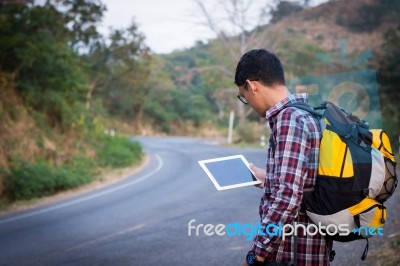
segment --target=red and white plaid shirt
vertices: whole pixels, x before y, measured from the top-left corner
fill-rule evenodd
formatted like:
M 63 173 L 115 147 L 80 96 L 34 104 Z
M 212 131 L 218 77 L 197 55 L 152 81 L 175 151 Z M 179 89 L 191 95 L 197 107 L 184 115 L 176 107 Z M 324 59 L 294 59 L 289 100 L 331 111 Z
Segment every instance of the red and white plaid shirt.
M 266 226 L 270 224 L 292 224 L 300 208 L 304 189 L 312 188 L 315 183 L 317 173 L 321 132 L 318 120 L 306 111 L 292 107 L 285 108 L 286 104 L 297 102 L 308 102 L 307 94 L 295 94 L 286 98 L 266 112 L 266 117 L 271 129 L 266 167 L 266 178 L 264 186 L 264 193 L 261 199 L 259 211 L 261 219 L 261 225 Z M 297 266 L 329 265 L 329 252 L 325 238 L 318 233 L 313 236 L 304 233 L 301 227 L 298 231 Z M 293 257 L 292 251 L 294 247 L 293 242 L 293 237 L 286 237 L 284 241 L 281 236 L 272 236 L 267 233 L 263 235 L 257 235 L 253 241 L 252 250 L 257 256 L 265 257 L 267 261 L 289 262 Z M 306 226 L 312 223 L 306 215 L 300 214 L 298 222 Z

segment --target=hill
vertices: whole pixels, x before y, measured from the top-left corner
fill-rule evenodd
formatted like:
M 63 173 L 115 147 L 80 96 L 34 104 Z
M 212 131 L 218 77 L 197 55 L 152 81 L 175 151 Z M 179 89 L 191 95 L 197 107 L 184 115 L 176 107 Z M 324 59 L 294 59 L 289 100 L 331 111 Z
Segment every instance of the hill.
M 195 86 L 197 94 L 208 101 L 203 104 L 207 109 L 207 119 L 211 118 L 214 123 L 225 126 L 227 125 L 229 111 L 235 109 L 240 121 L 236 129 L 237 142 L 245 138 L 250 141 L 257 141 L 262 131 L 252 132 L 239 132 L 244 128 L 248 127 L 246 121 L 258 123 L 260 118 L 251 114 L 251 110 L 238 106 L 234 97 L 236 88 L 233 84 L 233 78 L 236 64 L 243 52 L 250 49 L 259 48 L 265 48 L 274 52 L 280 57 L 283 63 L 288 81 L 300 77 L 339 73 L 371 68 L 376 70 L 379 90 L 379 98 L 376 91 L 374 101 L 379 103 L 382 108 L 383 118 L 385 126 L 395 140 L 400 132 L 399 128 L 395 122 L 389 121 L 388 117 L 397 117 L 398 111 L 388 110 L 387 106 L 396 106 L 396 102 L 386 95 L 390 92 L 396 92 L 393 86 L 397 81 L 399 75 L 389 65 L 395 64 L 398 59 L 395 46 L 398 34 L 400 1 L 359 0 L 347 1 L 333 0 L 312 8 L 307 8 L 296 6 L 291 11 L 287 12 L 288 5 L 282 5 L 287 9 L 280 11 L 278 6 L 273 15 L 272 22 L 266 25 L 260 25 L 251 31 L 245 31 L 238 35 L 219 34 L 219 38 L 213 39 L 206 43 L 199 42 L 192 48 L 174 52 L 163 57 L 176 89 L 184 91 L 186 87 Z M 256 19 L 255 14 L 251 14 L 252 19 Z M 201 116 L 197 123 L 202 124 Z M 154 103 L 158 100 L 152 99 Z
M 345 39 L 349 42 L 348 49 L 349 53 L 365 51 L 366 49 L 379 50 L 384 40 L 384 35 L 387 30 L 392 27 L 396 27 L 399 21 L 396 16 L 392 16 L 392 12 L 385 15 L 385 18 L 381 17 L 382 10 L 377 7 L 386 1 L 372 0 L 352 0 L 354 1 L 333 0 L 313 8 L 304 10 L 284 19 L 271 27 L 271 30 L 290 31 L 301 33 L 308 41 L 317 43 L 324 51 L 331 51 L 337 49 L 337 41 L 341 39 Z M 377 16 L 373 19 L 368 17 L 364 17 L 366 12 L 371 9 L 376 11 L 368 16 Z

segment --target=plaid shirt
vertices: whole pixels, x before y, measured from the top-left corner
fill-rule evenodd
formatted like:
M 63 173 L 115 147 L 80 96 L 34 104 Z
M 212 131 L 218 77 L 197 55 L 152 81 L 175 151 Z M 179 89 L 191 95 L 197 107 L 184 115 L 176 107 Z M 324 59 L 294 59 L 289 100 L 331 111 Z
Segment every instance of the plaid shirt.
M 269 123 L 271 130 L 266 168 L 267 173 L 264 188 L 264 193 L 261 199 L 259 211 L 262 227 L 271 224 L 291 224 L 299 210 L 304 189 L 312 188 L 315 183 L 318 168 L 319 146 L 321 134 L 318 120 L 306 111 L 294 107 L 285 108 L 286 104 L 299 101 L 308 103 L 307 94 L 295 94 L 286 98 L 266 112 L 266 118 Z M 298 255 L 297 266 L 329 265 L 329 253 L 325 239 L 318 232 L 315 236 L 305 235 L 301 227 L 298 231 Z M 292 258 L 293 242 L 293 237 L 287 236 L 283 241 L 281 236 L 271 236 L 264 231 L 265 235 L 257 235 L 253 241 L 252 250 L 257 256 L 265 257 L 267 261 L 289 262 Z M 297 222 L 306 225 L 312 223 L 306 215 L 300 214 Z

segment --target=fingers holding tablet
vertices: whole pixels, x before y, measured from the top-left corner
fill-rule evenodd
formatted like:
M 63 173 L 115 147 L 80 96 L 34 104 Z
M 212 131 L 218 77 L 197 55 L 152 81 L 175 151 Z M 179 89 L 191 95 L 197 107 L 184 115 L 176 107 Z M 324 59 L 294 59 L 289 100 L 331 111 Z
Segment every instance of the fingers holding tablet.
M 222 157 L 211 159 L 198 161 L 199 164 L 205 172 L 210 179 L 214 185 L 218 190 L 223 190 L 247 186 L 254 185 L 258 185 L 262 184 L 265 179 L 265 170 L 264 172 L 264 177 L 262 173 L 263 170 L 254 166 L 251 167 L 250 165 L 243 155 L 236 155 L 232 156 Z

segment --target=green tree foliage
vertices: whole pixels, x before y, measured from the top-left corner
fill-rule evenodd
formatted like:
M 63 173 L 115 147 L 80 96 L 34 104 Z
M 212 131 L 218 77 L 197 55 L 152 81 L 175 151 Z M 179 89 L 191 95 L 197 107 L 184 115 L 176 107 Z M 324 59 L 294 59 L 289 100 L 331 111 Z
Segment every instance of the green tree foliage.
M 399 107 L 400 97 L 399 87 L 400 81 L 400 50 L 398 49 L 400 41 L 400 25 L 395 29 L 390 29 L 385 35 L 385 40 L 379 60 L 379 68 L 377 77 L 379 83 L 380 105 L 382 109 L 383 120 L 383 124 L 391 139 L 394 150 L 397 151 L 399 146 L 398 139 L 400 135 L 400 111 Z
M 336 21 L 338 25 L 344 26 L 355 32 L 367 32 L 372 30 L 378 27 L 385 22 L 389 22 L 398 21 L 398 14 L 400 10 L 400 0 L 375 0 L 368 4 L 358 4 L 355 2 L 349 3 L 349 5 L 355 5 L 355 9 L 351 16 L 346 17 L 342 15 L 337 17 Z
M 37 111 L 44 112 L 53 126 L 60 125 L 68 128 L 80 115 L 77 111 L 81 109 L 78 105 L 84 102 L 87 89 L 85 85 L 79 55 L 70 48 L 70 46 L 81 41 L 87 43 L 92 36 L 96 35 L 92 24 L 100 19 L 103 10 L 100 4 L 96 5 L 91 1 L 65 1 L 64 4 L 67 10 L 60 11 L 55 3 L 47 1 L 42 5 L 35 4 L 35 1 L 25 1 L 20 3 L 2 4 L 0 11 L 0 49 L 1 71 L 15 73 L 17 90 L 30 108 Z
M 173 97 L 173 93 L 176 88 L 175 84 L 172 79 L 171 74 L 172 72 L 166 70 L 165 60 L 161 56 L 153 55 L 150 64 L 150 72 L 148 82 L 148 86 L 152 88 L 149 93 L 143 107 L 144 118 L 151 123 L 148 123 L 153 127 L 163 132 L 167 133 L 171 132 L 171 124 L 173 120 L 177 120 L 178 116 L 172 112 L 170 105 Z
M 140 123 L 146 97 L 151 89 L 148 85 L 149 73 L 150 73 L 149 66 L 151 59 L 147 49 L 144 44 L 144 37 L 139 31 L 134 21 L 127 29 L 112 30 L 109 39 L 101 39 L 95 42 L 90 48 L 90 52 L 86 55 L 84 55 L 89 74 L 90 84 L 90 97 L 94 96 L 102 100 L 106 108 L 112 115 L 124 118 L 133 118 L 136 125 Z
M 216 110 L 214 94 L 215 89 L 206 77 L 207 73 L 212 69 L 206 69 L 211 63 L 214 58 L 207 45 L 199 42 L 192 48 L 181 51 L 176 51 L 168 55 L 160 56 L 153 56 L 149 74 L 148 85 L 152 88 L 150 93 L 144 106 L 144 113 L 147 118 L 153 122 L 153 126 L 165 132 L 169 133 L 175 131 L 170 127 L 180 125 L 191 120 L 197 128 L 205 121 L 215 121 L 214 116 Z
M 316 44 L 306 40 L 301 34 L 297 34 L 284 42 L 277 50 L 278 57 L 280 57 L 285 68 L 286 78 L 300 77 L 315 74 L 320 66 L 320 62 L 315 58 L 318 53 L 322 52 L 321 48 Z M 307 62 L 306 64 L 303 62 Z
M 126 29 L 112 31 L 110 39 L 102 37 L 97 31 L 97 24 L 101 19 L 106 7 L 98 0 L 36 1 L 27 1 L 1 1 L 0 6 L 0 92 L 11 99 L 0 99 L 0 119 L 7 117 L 6 123 L 1 122 L 0 130 L 4 129 L 9 134 L 18 129 L 13 124 L 30 122 L 24 130 L 32 129 L 24 139 L 27 144 L 29 157 L 19 156 L 25 152 L 16 149 L 15 141 L 0 141 L 0 165 L 3 169 L 0 174 L 0 196 L 6 195 L 9 200 L 25 199 L 48 195 L 91 181 L 96 167 L 113 167 L 130 166 L 140 161 L 142 154 L 140 145 L 124 137 L 114 137 L 104 136 L 98 117 L 104 114 L 104 103 L 108 112 L 123 117 L 137 115 L 143 107 L 145 98 L 151 88 L 145 87 L 148 79 L 150 58 L 143 48 L 143 38 L 134 23 Z M 76 143 L 68 146 L 62 142 L 71 135 Z M 97 92 L 96 98 L 92 99 L 93 92 Z M 5 105 L 10 110 L 2 110 Z
M 65 0 L 63 1 L 55 1 L 61 3 L 64 16 L 65 22 L 69 29 L 70 41 L 70 47 L 77 51 L 84 49 L 90 44 L 102 37 L 97 30 L 97 23 L 100 22 L 106 9 L 106 7 L 102 4 L 100 0 Z
M 272 23 L 276 23 L 284 18 L 289 16 L 302 10 L 303 10 L 303 6 L 300 4 L 295 2 L 283 1 L 279 1 L 279 2 L 275 8 L 271 11 L 271 15 L 272 17 L 270 22 Z M 305 3 L 306 6 L 309 3 Z

